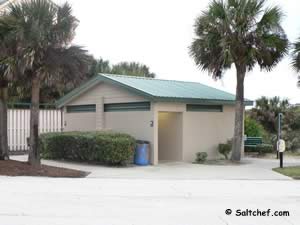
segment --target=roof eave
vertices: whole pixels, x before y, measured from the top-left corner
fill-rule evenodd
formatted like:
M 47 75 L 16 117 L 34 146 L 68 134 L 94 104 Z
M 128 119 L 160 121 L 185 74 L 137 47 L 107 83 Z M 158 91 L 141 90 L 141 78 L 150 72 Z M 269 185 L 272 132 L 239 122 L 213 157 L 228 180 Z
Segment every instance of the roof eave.
M 181 102 L 193 104 L 214 104 L 231 105 L 235 105 L 236 101 L 234 100 L 213 99 L 204 99 L 186 98 L 182 98 L 160 97 L 155 97 L 154 100 L 156 102 Z M 250 100 L 245 100 L 244 102 L 245 106 L 252 106 L 254 102 Z

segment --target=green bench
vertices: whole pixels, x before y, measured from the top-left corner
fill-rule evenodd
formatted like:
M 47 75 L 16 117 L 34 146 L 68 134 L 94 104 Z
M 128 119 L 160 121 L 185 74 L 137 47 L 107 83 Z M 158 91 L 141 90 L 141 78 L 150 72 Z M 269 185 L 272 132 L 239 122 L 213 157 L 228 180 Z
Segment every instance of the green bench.
M 263 143 L 262 138 L 263 137 L 247 137 L 245 141 L 244 139 L 244 146 L 247 147 L 254 147 L 254 148 Z
M 245 152 L 249 152 L 254 153 L 252 152 L 257 152 L 258 154 L 271 153 L 273 152 L 273 147 L 271 144 L 267 144 L 263 143 L 262 137 L 247 137 L 244 141 L 244 148 Z

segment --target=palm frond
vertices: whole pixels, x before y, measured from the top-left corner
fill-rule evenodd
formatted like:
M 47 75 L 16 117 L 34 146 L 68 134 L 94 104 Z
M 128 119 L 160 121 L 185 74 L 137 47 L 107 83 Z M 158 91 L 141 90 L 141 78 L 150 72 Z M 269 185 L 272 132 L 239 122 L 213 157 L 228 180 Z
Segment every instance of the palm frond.
M 69 47 L 63 48 L 50 48 L 46 51 L 46 55 L 43 62 L 43 66 L 41 69 L 45 75 L 45 81 L 49 84 L 53 85 L 59 83 L 66 84 L 67 82 L 71 82 L 75 85 L 81 82 L 85 77 L 92 59 L 87 53 L 87 51 L 81 47 L 73 45 Z
M 281 21 L 283 17 L 283 14 L 281 10 L 278 6 L 274 6 L 274 7 L 267 8 L 264 12 L 260 20 L 257 24 L 257 29 L 262 31 L 270 29 L 272 30 L 274 29 L 281 28 L 280 25 Z
M 295 43 L 294 43 L 292 55 L 292 67 L 297 71 L 295 72 L 300 72 L 300 39 Z M 300 83 L 300 78 L 299 81 Z
M 295 43 L 294 44 L 292 54 L 292 66 L 297 73 L 299 73 L 300 71 L 300 39 Z M 297 85 L 300 89 L 300 75 L 298 75 L 298 78 Z
M 288 48 L 288 41 L 280 23 L 283 15 L 279 7 L 275 7 L 265 8 L 265 0 L 214 0 L 210 5 L 208 9 L 202 13 L 195 23 L 195 31 L 196 37 L 190 47 L 190 54 L 195 61 L 196 65 L 212 74 L 214 78 L 221 78 L 223 73 L 226 69 L 230 68 L 231 64 L 243 65 L 250 71 L 257 63 L 262 69 L 271 70 L 287 54 Z
M 51 33 L 54 39 L 58 42 L 63 43 L 67 45 L 71 40 L 73 40 L 75 34 L 75 30 L 78 24 L 78 20 L 72 15 L 72 10 L 71 6 L 67 3 L 64 4 L 64 5 L 58 8 L 56 19 L 56 23 L 54 25 L 51 30 Z

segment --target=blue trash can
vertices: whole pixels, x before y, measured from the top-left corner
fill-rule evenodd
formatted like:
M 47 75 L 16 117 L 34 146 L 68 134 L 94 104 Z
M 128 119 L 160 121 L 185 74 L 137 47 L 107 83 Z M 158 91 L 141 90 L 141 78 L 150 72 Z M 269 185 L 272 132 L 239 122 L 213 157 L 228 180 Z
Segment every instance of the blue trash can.
M 150 154 L 149 149 L 149 142 L 147 141 L 137 141 L 137 145 L 135 151 L 134 160 L 134 164 L 144 166 L 149 165 L 150 160 L 148 159 L 150 158 L 149 155 Z

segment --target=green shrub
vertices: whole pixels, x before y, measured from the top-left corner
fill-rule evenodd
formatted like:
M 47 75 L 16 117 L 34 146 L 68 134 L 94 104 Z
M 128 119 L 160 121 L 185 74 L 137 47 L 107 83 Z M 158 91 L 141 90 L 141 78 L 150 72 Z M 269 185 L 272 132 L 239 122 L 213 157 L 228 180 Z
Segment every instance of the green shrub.
M 225 144 L 219 144 L 218 149 L 219 153 L 223 155 L 227 161 L 230 151 L 231 153 L 231 148 L 232 146 L 230 142 L 229 142 Z
M 256 152 L 260 154 L 263 154 L 270 153 L 274 152 L 274 146 L 271 144 L 259 144 L 259 145 L 251 147 L 249 146 L 245 146 L 245 152 Z
M 244 146 L 244 151 L 247 152 L 258 152 L 256 146 Z
M 300 149 L 300 130 L 294 130 L 290 131 L 291 130 L 287 131 L 283 131 L 282 133 L 282 137 L 286 142 L 286 149 L 292 151 L 294 151 Z
M 289 151 L 297 151 L 299 148 L 300 150 L 300 130 L 287 130 L 289 131 L 283 130 L 281 134 L 281 138 L 286 141 L 286 150 Z M 272 148 L 276 149 L 277 145 L 277 134 L 273 134 L 272 138 L 271 139 L 272 143 L 274 147 Z
M 48 159 L 63 159 L 85 161 L 94 161 L 103 163 L 108 164 L 125 164 L 129 159 L 133 157 L 135 144 L 135 139 L 129 135 L 120 133 L 100 132 L 65 132 L 61 133 L 54 133 L 44 134 L 40 135 L 40 149 L 42 157 Z
M 274 149 L 273 150 L 273 145 L 267 144 L 260 144 L 256 146 L 256 150 L 259 154 L 272 153 Z
M 198 163 L 204 163 L 206 160 L 208 156 L 209 155 L 205 152 L 197 152 L 196 154 L 196 158 L 195 162 Z
M 245 135 L 247 135 L 249 137 L 261 137 L 263 136 L 265 132 L 263 126 L 255 120 L 247 116 L 245 118 L 245 124 L 244 122 L 245 130 Z
M 120 135 L 116 137 L 109 135 L 107 136 L 103 135 L 100 135 L 96 136 L 96 149 L 95 160 L 100 161 L 107 162 L 113 164 L 121 164 L 132 158 L 134 153 L 135 140 L 132 138 L 126 135 Z

